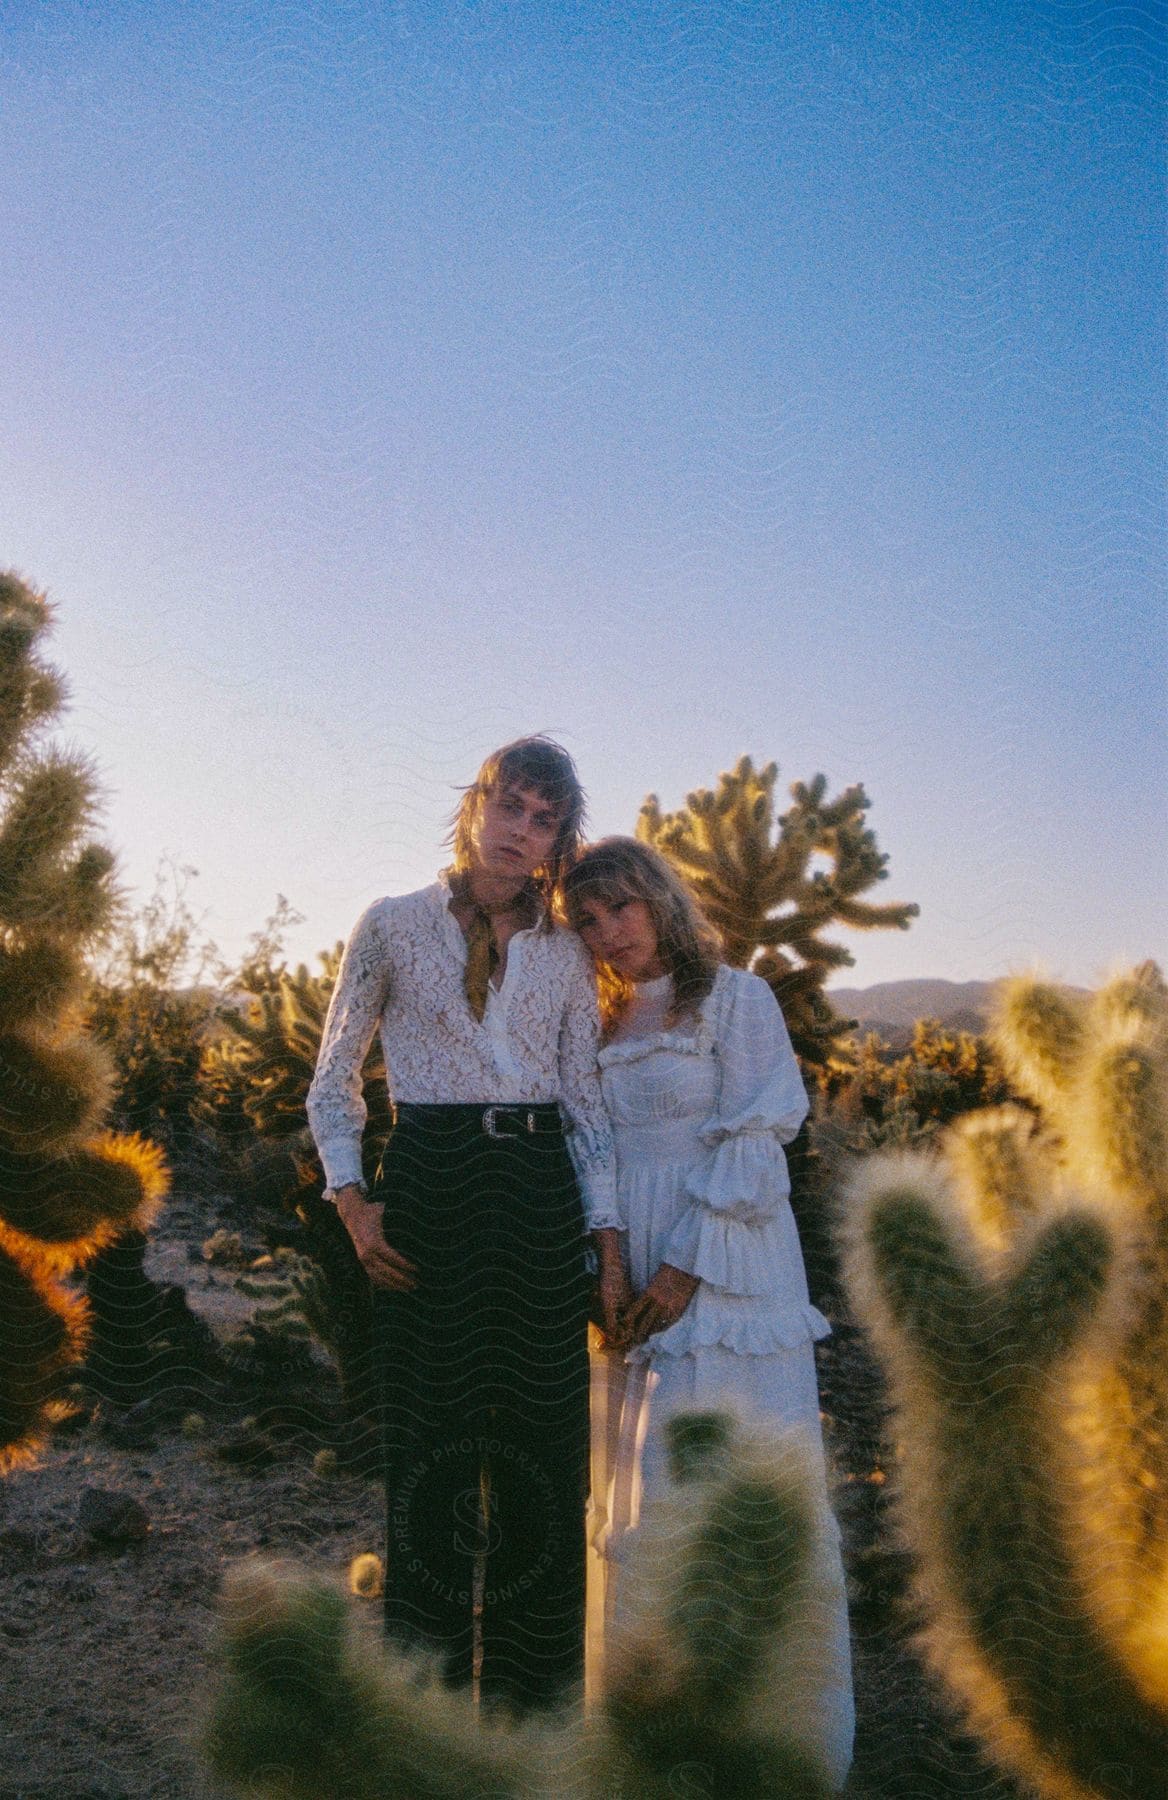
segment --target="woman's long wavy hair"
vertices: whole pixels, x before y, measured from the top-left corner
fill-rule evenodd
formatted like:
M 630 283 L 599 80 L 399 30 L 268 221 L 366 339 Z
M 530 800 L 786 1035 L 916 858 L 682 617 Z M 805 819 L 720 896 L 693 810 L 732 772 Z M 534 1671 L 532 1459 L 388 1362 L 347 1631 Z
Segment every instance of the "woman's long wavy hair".
M 473 831 L 479 806 L 486 797 L 498 789 L 512 787 L 532 790 L 560 812 L 559 830 L 547 863 L 535 872 L 530 884 L 532 895 L 545 905 L 545 928 L 552 929 L 552 901 L 570 863 L 579 850 L 587 800 L 571 755 L 550 737 L 538 734 L 512 741 L 486 758 L 472 783 L 465 790 L 453 816 L 448 840 L 453 852 L 453 870 L 464 875 L 471 865 Z
M 590 898 L 610 907 L 617 900 L 634 899 L 645 902 L 657 935 L 658 956 L 674 983 L 674 1000 L 669 1017 L 674 1021 L 695 1011 L 711 989 L 718 966 L 724 960 L 718 934 L 700 910 L 693 894 L 662 855 L 639 840 L 614 835 L 585 848 L 563 878 L 559 902 L 566 922 L 579 932 Z M 596 962 L 600 1003 L 606 1035 L 610 1035 L 633 994 L 633 984 L 604 962 Z

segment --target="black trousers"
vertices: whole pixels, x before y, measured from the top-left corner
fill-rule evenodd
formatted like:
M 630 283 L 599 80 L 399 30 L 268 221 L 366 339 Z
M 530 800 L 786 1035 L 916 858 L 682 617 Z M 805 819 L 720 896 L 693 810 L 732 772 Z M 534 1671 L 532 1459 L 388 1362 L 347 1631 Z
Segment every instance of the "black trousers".
M 374 1335 L 379 1372 L 387 1514 L 385 1625 L 392 1642 L 437 1653 L 447 1682 L 462 1686 L 473 1679 L 476 1604 L 480 1609 L 480 1694 L 521 1711 L 575 1697 L 582 1683 L 588 1438 L 587 1277 L 580 1199 L 555 1107 L 500 1107 L 491 1122 L 501 1137 L 483 1130 L 483 1106 L 401 1106 L 379 1179 L 386 1239 L 419 1267 L 418 1287 L 408 1294 L 375 1290 Z M 530 1113 L 541 1128 L 533 1135 L 522 1129 Z

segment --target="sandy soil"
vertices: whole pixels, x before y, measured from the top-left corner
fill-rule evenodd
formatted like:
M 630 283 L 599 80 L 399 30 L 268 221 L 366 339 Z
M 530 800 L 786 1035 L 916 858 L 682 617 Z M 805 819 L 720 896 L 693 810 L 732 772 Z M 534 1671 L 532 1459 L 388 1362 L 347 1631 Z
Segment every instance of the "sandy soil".
M 229 1800 L 200 1762 L 196 1743 L 199 1715 L 213 1681 L 216 1595 L 225 1567 L 253 1551 L 286 1554 L 342 1577 L 355 1553 L 381 1549 L 382 1505 L 376 1484 L 353 1476 L 315 1474 L 312 1456 L 332 1441 L 337 1395 L 332 1373 L 322 1361 L 283 1392 L 271 1432 L 258 1439 L 242 1422 L 264 1402 L 239 1381 L 211 1383 L 144 1418 L 92 1401 L 53 1440 L 37 1465 L 0 1484 L 0 1800 Z M 864 1562 L 867 1602 L 855 1611 L 859 1736 L 851 1793 L 911 1800 L 932 1795 L 977 1795 L 982 1800 L 1006 1800 L 1015 1790 L 992 1777 L 938 1709 L 907 1646 L 894 1605 L 872 1604 L 871 1551 L 874 1515 L 871 1490 L 841 1491 L 841 1512 L 851 1557 Z M 181 1283 L 189 1302 L 221 1339 L 246 1320 L 252 1303 L 235 1292 L 235 1274 L 206 1265 L 199 1247 L 219 1223 L 239 1224 L 226 1196 L 179 1186 L 148 1252 L 147 1270 L 158 1281 Z M 103 1547 L 80 1525 L 79 1511 L 86 1488 L 111 1490 L 140 1502 L 149 1520 L 144 1537 Z M 837 1396 L 872 1378 L 855 1338 L 842 1331 L 825 1349 L 821 1375 L 828 1414 Z M 857 1443 L 828 1419 L 833 1450 L 856 1462 Z M 207 1423 L 196 1435 L 184 1434 L 181 1415 L 197 1407 Z

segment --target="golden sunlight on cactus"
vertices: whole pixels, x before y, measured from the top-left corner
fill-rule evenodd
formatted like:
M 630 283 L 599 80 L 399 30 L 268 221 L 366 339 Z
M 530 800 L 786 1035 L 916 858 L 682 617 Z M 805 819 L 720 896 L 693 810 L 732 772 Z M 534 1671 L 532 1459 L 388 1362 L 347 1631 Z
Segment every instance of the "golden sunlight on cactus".
M 1085 1025 L 1085 1008 L 1080 998 L 1053 984 L 1025 975 L 1003 982 L 999 987 L 992 1034 L 994 1042 L 1017 1089 L 1030 1095 L 1054 1117 L 1060 1116 L 1066 1103 L 1073 1068 L 1082 1047 Z
M 1037 1208 L 1041 1163 L 1033 1145 L 1035 1118 L 1020 1107 L 1006 1106 L 966 1114 L 954 1123 L 946 1140 L 947 1156 L 958 1196 L 977 1221 L 984 1246 L 1004 1248 L 1028 1215 Z
M 31 1457 L 62 1404 L 53 1391 L 62 1371 L 79 1358 L 85 1337 L 85 1307 L 54 1278 L 75 1269 L 128 1223 L 143 1224 L 153 1213 L 169 1185 L 159 1151 L 142 1140 L 100 1132 L 111 1094 L 110 1061 L 77 1025 L 76 1006 L 85 981 L 85 954 L 111 914 L 113 855 L 101 844 L 81 842 L 97 810 L 95 777 L 85 757 L 38 746 L 36 739 L 64 705 L 64 681 L 37 653 L 38 640 L 51 628 L 52 613 L 47 601 L 10 572 L 0 577 L 0 984 L 0 1471 Z
M 637 822 L 637 836 L 664 854 L 693 889 L 706 915 L 721 934 L 728 962 L 753 969 L 771 984 L 782 1006 L 795 1049 L 805 1065 L 827 1063 L 834 1044 L 852 1025 L 834 1013 L 824 987 L 829 972 L 854 962 L 846 946 L 828 941 L 822 934 L 837 924 L 860 930 L 908 927 L 920 909 L 913 903 L 874 904 L 860 897 L 887 875 L 887 860 L 866 820 L 869 798 L 858 784 L 829 799 L 824 775 L 791 785 L 791 807 L 775 822 L 774 805 L 778 767 L 773 761 L 758 771 L 745 755 L 731 771 L 721 773 L 716 789 L 691 792 L 679 812 L 663 814 L 655 794 L 645 800 Z M 827 871 L 812 866 L 813 859 L 830 864 Z
M 1168 997 L 1154 969 L 1145 965 L 1085 1001 L 1030 978 L 1009 983 L 998 1008 L 994 1044 L 1023 1092 L 1043 1109 L 1037 1131 L 1016 1108 L 970 1116 L 945 1136 L 940 1159 L 872 1157 L 852 1180 L 846 1262 L 849 1291 L 888 1371 L 902 1452 L 899 1518 L 916 1558 L 927 1652 L 994 1756 L 1054 1800 L 1131 1800 L 1168 1793 L 1168 1190 L 1164 1167 L 1168 1090 Z
M 34 1458 L 52 1421 L 53 1403 L 46 1391 L 54 1376 L 79 1357 L 85 1339 L 85 1312 L 82 1303 L 48 1278 L 47 1273 L 12 1254 L 0 1224 L 0 1398 L 0 1477 Z

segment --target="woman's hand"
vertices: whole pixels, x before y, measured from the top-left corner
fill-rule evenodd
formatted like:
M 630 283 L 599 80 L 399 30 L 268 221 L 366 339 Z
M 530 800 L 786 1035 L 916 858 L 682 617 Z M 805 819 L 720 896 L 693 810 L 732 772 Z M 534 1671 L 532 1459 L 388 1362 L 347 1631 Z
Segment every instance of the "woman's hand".
M 631 1290 L 622 1261 L 611 1263 L 602 1262 L 597 1278 L 597 1288 L 606 1347 L 623 1348 L 626 1342 L 624 1319 L 632 1298 Z
M 683 1314 L 699 1285 L 699 1279 L 664 1262 L 658 1269 L 651 1282 L 636 1300 L 625 1317 L 625 1345 L 641 1344 L 650 1336 L 674 1324 Z
M 602 1228 L 592 1233 L 599 1264 L 596 1286 L 606 1347 L 621 1348 L 624 1342 L 624 1316 L 632 1298 L 620 1244 L 620 1235 L 614 1228 Z
M 415 1264 L 387 1244 L 382 1227 L 384 1204 L 370 1203 L 356 1185 L 338 1190 L 336 1205 L 360 1262 L 373 1286 L 401 1292 L 411 1291 L 417 1284 L 417 1269 Z

